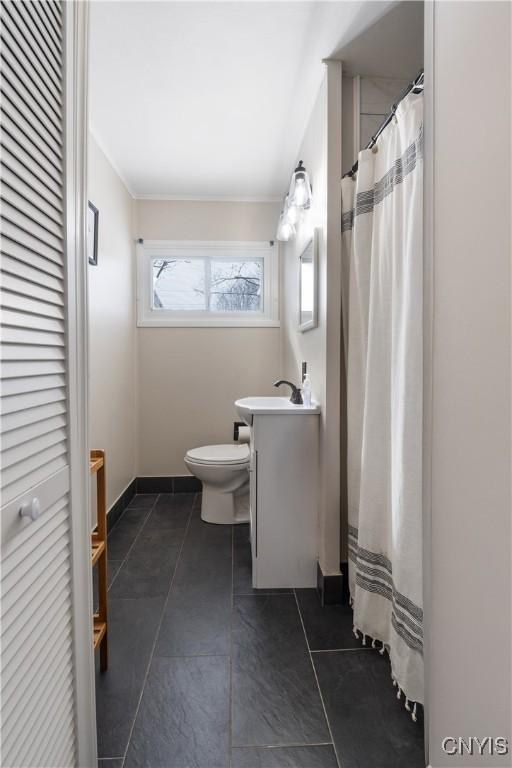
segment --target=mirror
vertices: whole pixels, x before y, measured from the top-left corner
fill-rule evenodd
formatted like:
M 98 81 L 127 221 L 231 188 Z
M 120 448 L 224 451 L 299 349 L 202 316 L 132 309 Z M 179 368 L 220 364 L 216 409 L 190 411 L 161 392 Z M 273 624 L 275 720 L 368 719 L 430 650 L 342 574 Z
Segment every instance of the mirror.
M 306 245 L 300 257 L 299 280 L 299 330 L 303 332 L 317 327 L 317 252 L 318 230 L 315 230 L 313 236 Z

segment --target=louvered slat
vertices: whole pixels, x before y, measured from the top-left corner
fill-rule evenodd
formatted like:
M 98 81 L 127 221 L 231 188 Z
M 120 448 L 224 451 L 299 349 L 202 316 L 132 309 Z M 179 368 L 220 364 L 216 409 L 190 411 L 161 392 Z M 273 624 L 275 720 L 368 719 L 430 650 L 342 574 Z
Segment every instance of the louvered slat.
M 20 312 L 27 314 L 31 316 L 36 315 L 40 317 L 46 317 L 55 320 L 64 320 L 64 310 L 62 306 L 57 303 L 47 301 L 34 298 L 27 294 L 23 295 L 9 291 L 4 287 L 2 298 L 2 306 L 7 309 L 15 313 Z M 30 318 L 25 318 L 29 322 Z M 41 322 L 37 319 L 37 323 Z
M 46 102 L 59 115 L 62 107 L 61 91 L 49 80 L 42 77 L 39 71 L 34 65 L 33 61 L 9 29 L 9 27 L 3 26 L 0 32 L 3 46 L 2 55 L 10 67 L 17 70 L 19 76 L 25 86 L 32 90 L 37 89 L 38 97 Z
M 14 272 L 9 270 L 9 266 L 5 264 L 6 259 L 0 260 L 0 268 L 2 272 L 2 281 L 4 290 L 11 294 L 28 295 L 33 298 L 51 305 L 63 306 L 64 300 L 62 287 L 57 284 L 58 290 L 53 290 L 46 287 L 39 282 L 29 281 L 20 277 Z
M 62 47 L 60 42 L 55 42 L 47 33 L 46 27 L 38 12 L 37 6 L 38 4 L 25 0 L 22 4 L 23 6 L 28 12 L 31 17 L 34 24 L 44 38 L 48 50 L 49 50 L 53 53 L 55 60 L 60 67 L 62 58 Z
M 63 739 L 61 729 L 57 723 L 61 723 L 69 727 L 72 723 L 71 712 L 73 708 L 73 696 L 72 687 L 66 684 L 65 689 L 61 677 L 59 683 L 59 700 L 52 694 L 52 700 L 59 702 L 52 713 L 52 720 L 45 728 L 42 722 L 39 729 L 35 729 L 31 739 L 27 739 L 22 759 L 29 763 L 35 759 L 41 759 L 41 765 L 56 768 L 61 764 L 59 759 L 53 756 L 60 754 L 62 743 L 67 744 L 68 739 Z M 64 680 L 69 680 L 69 670 Z
M 6 664 L 15 661 L 31 641 L 34 624 L 39 622 L 54 609 L 57 610 L 63 603 L 63 593 L 68 594 L 68 585 L 62 577 L 66 575 L 67 559 L 67 544 L 64 540 L 60 546 L 60 550 L 55 549 L 53 558 L 44 558 L 38 565 L 38 573 L 46 579 L 43 588 L 37 592 L 29 592 L 34 583 L 30 580 L 20 602 L 20 613 L 23 617 L 24 623 L 13 623 L 10 629 L 5 629 L 3 636 L 3 657 Z M 41 563 L 46 564 L 47 568 L 51 569 L 49 573 L 42 570 Z M 51 585 L 51 592 L 48 586 Z
M 12 174 L 8 172 L 2 174 L 3 180 L 1 194 L 2 198 L 7 200 L 10 204 L 21 209 L 25 214 L 34 218 L 40 224 L 51 231 L 57 236 L 62 238 L 64 234 L 62 230 L 61 213 L 43 200 L 39 196 L 34 194 L 30 187 Z
M 26 110 L 23 102 L 8 81 L 2 81 L 1 89 L 3 102 L 2 106 L 5 117 L 4 130 L 19 144 L 24 147 L 29 154 L 34 155 L 34 148 L 42 153 L 47 161 L 58 170 L 62 167 L 62 147 L 52 134 L 48 130 L 42 120 L 31 114 Z
M 35 346 L 16 344 L 10 344 L 4 343 L 2 349 L 1 358 L 3 361 L 44 360 L 61 360 L 65 359 L 65 349 L 53 346 Z
M 48 77 L 57 88 L 62 92 L 62 70 L 58 63 L 49 58 L 44 39 L 39 30 L 27 22 L 24 14 L 20 12 L 20 3 L 3 3 L 0 5 L 1 11 L 1 18 L 4 25 L 9 27 L 19 41 L 21 45 L 25 44 L 30 50 L 30 56 L 34 62 L 34 66 L 43 68 L 44 76 Z
M 33 677 L 27 674 L 19 686 L 18 691 L 21 695 L 20 700 L 9 712 L 7 718 L 3 719 L 4 726 L 10 725 L 10 719 L 16 720 L 22 715 L 21 702 L 23 696 L 27 691 L 29 683 L 35 693 L 34 700 L 42 699 L 36 695 L 41 687 L 46 687 L 54 673 L 54 665 L 60 649 L 58 644 L 54 644 L 45 649 L 40 655 L 40 664 L 35 665 Z M 64 640 L 64 648 L 66 641 L 71 642 L 71 632 Z
M 12 272 L 18 276 L 32 282 L 40 283 L 58 290 L 63 290 L 63 271 L 62 264 L 51 261 L 40 255 L 28 249 L 11 239 L 4 236 L 0 241 L 0 248 L 3 258 L 8 257 L 6 260 L 2 259 L 2 268 Z M 49 280 L 47 276 L 58 279 L 59 283 Z M 11 259 L 15 260 L 16 264 L 13 266 Z
M 22 72 L 19 68 L 14 69 L 12 65 L 9 67 L 6 58 L 7 51 L 2 50 L 2 66 L 1 70 L 2 78 L 2 85 L 8 84 L 10 89 L 10 95 L 14 92 L 20 97 L 23 107 L 19 110 L 24 114 L 26 114 L 29 121 L 36 120 L 51 134 L 56 142 L 60 142 L 61 136 L 59 129 L 60 115 L 47 103 L 41 98 L 36 90 L 30 91 L 23 81 Z
M 57 374 L 65 374 L 66 370 L 65 365 L 65 361 L 61 360 L 32 360 L 28 361 L 4 361 L 1 370 L 1 377 L 5 379 L 14 378 L 20 378 L 24 376 L 30 377 L 35 376 Z
M 0 475 L 3 489 L 4 501 L 10 500 L 22 493 L 24 488 L 31 488 L 59 469 L 67 465 L 66 444 L 62 442 L 57 443 L 25 459 L 10 467 L 2 468 Z
M 0 320 L 3 325 L 13 327 L 26 329 L 30 331 L 49 331 L 55 333 L 61 333 L 64 329 L 62 320 L 51 317 L 45 317 L 37 313 L 30 314 L 5 308 L 0 315 Z M 38 315 L 36 319 L 33 315 Z M 37 329 L 33 327 L 37 325 Z
M 60 43 L 62 43 L 62 29 L 61 18 L 56 18 L 52 11 L 52 3 L 48 1 L 41 4 L 41 9 L 44 13 L 48 21 L 52 27 Z
M 13 207 L 21 211 L 25 216 L 34 221 L 40 226 L 47 230 L 60 239 L 64 236 L 60 213 L 53 210 L 49 206 L 45 206 L 46 210 L 42 208 L 41 202 L 32 196 L 28 197 L 21 193 L 20 186 L 18 183 L 11 184 L 3 182 L 0 189 L 0 197 Z
M 7 470 L 14 467 L 32 457 L 39 454 L 43 451 L 55 448 L 59 446 L 65 445 L 67 432 L 62 428 L 58 428 L 50 431 L 45 434 L 31 440 L 29 444 L 21 443 L 11 448 L 2 450 L 3 471 L 7 476 Z
M 62 82 L 62 64 L 60 56 L 54 51 L 50 45 L 44 30 L 41 25 L 35 24 L 28 10 L 31 3 L 19 2 L 14 3 L 4 3 L 7 12 L 11 14 L 21 33 L 30 43 L 35 57 L 41 64 L 48 74 L 55 77 L 57 83 Z
M 29 171 L 31 175 L 43 183 L 57 197 L 61 197 L 61 191 L 59 184 L 58 174 L 55 167 L 35 145 L 15 126 L 9 116 L 3 113 L 3 128 L 0 138 L 2 149 L 2 162 L 12 164 L 17 161 Z
M 59 187 L 51 177 L 30 161 L 30 157 L 20 158 L 19 153 L 11 139 L 11 149 L 9 149 L 9 141 L 2 135 L 0 139 L 2 150 L 0 157 L 0 163 L 2 167 L 2 176 L 7 181 L 8 177 L 5 172 L 7 168 L 14 176 L 18 178 L 41 198 L 41 204 L 44 200 L 51 205 L 62 214 L 62 200 L 61 191 Z M 13 145 L 15 147 L 14 154 L 12 150 Z
M 24 433 L 24 429 L 31 426 L 36 429 L 38 423 L 47 419 L 61 416 L 66 414 L 66 401 L 63 399 L 52 402 L 48 402 L 42 405 L 24 410 L 8 414 L 2 414 L 1 419 L 1 424 L 2 444 L 9 440 L 11 444 L 16 444 L 16 440 L 21 439 Z M 14 435 L 10 434 L 14 431 Z
M 27 236 L 31 237 L 34 242 L 33 249 L 44 254 L 48 253 L 47 258 L 60 262 L 59 254 L 62 254 L 62 239 L 54 235 L 36 221 L 31 215 L 27 215 L 14 206 L 4 200 L 1 209 L 2 217 Z
M 30 183 L 24 178 L 10 168 L 9 168 L 5 161 L 7 159 L 3 156 L 2 161 L 3 166 L 1 175 L 5 184 L 16 190 L 22 196 L 50 218 L 57 223 L 61 223 L 62 206 L 59 201 L 46 190 L 43 185 L 39 184 L 34 189 L 34 178 L 30 179 Z
M 38 345 L 48 346 L 51 345 L 65 347 L 65 338 L 63 333 L 54 333 L 6 326 L 2 330 L 2 340 L 4 344 L 11 343 L 15 344 Z

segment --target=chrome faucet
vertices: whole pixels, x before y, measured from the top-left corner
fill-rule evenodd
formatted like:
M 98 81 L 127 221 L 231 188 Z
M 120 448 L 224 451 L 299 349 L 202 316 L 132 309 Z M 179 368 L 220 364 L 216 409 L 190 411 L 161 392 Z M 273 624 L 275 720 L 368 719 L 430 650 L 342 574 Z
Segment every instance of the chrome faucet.
M 303 401 L 301 393 L 301 389 L 297 387 L 292 383 L 286 380 L 279 380 L 274 382 L 273 386 L 278 387 L 282 384 L 285 384 L 292 388 L 292 393 L 290 399 L 291 403 L 299 405 L 303 404 Z

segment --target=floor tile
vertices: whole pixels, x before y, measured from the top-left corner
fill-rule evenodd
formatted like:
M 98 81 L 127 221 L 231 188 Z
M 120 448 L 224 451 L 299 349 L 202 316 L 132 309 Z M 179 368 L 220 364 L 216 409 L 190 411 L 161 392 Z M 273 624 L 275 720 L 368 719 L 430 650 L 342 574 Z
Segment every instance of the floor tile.
M 130 502 L 127 508 L 152 508 L 157 499 L 158 494 L 153 493 L 143 494 L 138 493 L 134 496 Z
M 135 715 L 156 633 L 163 608 L 163 598 L 132 600 L 109 600 L 109 667 L 107 671 L 96 675 L 98 748 L 99 757 L 117 757 L 124 754 Z M 99 654 L 95 654 L 97 662 Z
M 252 588 L 252 563 L 251 548 L 249 536 L 249 524 L 239 524 L 233 526 L 234 534 L 234 552 L 233 583 L 234 594 L 291 594 L 293 590 L 287 589 L 270 589 L 260 590 Z
M 361 648 L 361 641 L 356 638 L 353 633 L 353 612 L 349 605 L 322 606 L 316 590 L 312 589 L 295 589 L 310 649 L 315 650 L 350 648 Z
M 118 561 L 122 561 L 126 556 L 143 526 L 147 518 L 148 510 L 142 509 L 127 509 L 112 530 L 108 537 L 107 544 L 107 555 L 109 560 Z
M 179 563 L 174 577 L 173 586 L 165 612 L 155 654 L 165 656 L 210 654 L 221 655 L 230 653 L 231 604 L 232 584 L 232 526 L 214 525 L 203 522 L 198 513 L 194 512 L 184 543 Z
M 343 768 L 424 768 L 423 726 L 420 722 L 414 723 L 404 707 L 403 699 L 397 701 L 396 690 L 391 684 L 389 659 L 375 651 L 357 651 L 314 654 L 314 662 L 338 755 Z
M 172 531 L 148 531 L 144 528 L 118 573 L 113 583 L 110 591 L 113 598 L 128 598 L 156 596 L 166 596 L 168 592 L 181 549 L 184 530 L 179 533 Z
M 263 595 L 255 596 L 235 597 L 233 623 L 232 694 L 233 746 L 253 746 L 303 744 L 329 742 L 330 738 L 294 595 Z
M 107 569 L 108 587 L 110 587 L 122 564 L 122 561 L 114 560 L 109 560 Z
M 147 530 L 180 530 L 186 528 L 194 502 L 195 494 L 181 494 L 177 496 L 170 494 L 160 494 L 157 502 L 151 512 L 145 526 Z
M 177 658 L 154 658 L 134 728 L 124 768 L 229 768 L 229 660 L 224 657 Z
M 232 749 L 232 768 L 338 768 L 335 752 L 332 745 L 318 745 L 316 746 L 284 747 L 257 747 L 236 748 Z

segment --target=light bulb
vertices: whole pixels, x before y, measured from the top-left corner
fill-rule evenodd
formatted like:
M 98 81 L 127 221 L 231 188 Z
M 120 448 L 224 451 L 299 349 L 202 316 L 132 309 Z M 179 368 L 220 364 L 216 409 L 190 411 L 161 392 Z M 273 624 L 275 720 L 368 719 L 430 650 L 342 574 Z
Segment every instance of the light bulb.
M 294 195 L 293 204 L 294 206 L 301 207 L 305 205 L 307 198 L 306 188 L 304 179 L 296 179 Z
M 295 206 L 301 210 L 310 208 L 311 202 L 311 187 L 308 174 L 306 169 L 301 160 L 296 168 L 292 176 L 288 197 L 288 202 L 290 207 Z
M 281 215 L 278 228 L 277 239 L 281 241 L 288 241 L 295 233 L 295 229 L 292 223 L 288 222 L 283 215 Z
M 300 212 L 296 205 L 291 205 L 286 209 L 285 216 L 286 221 L 291 224 L 294 225 L 298 223 L 300 215 Z

